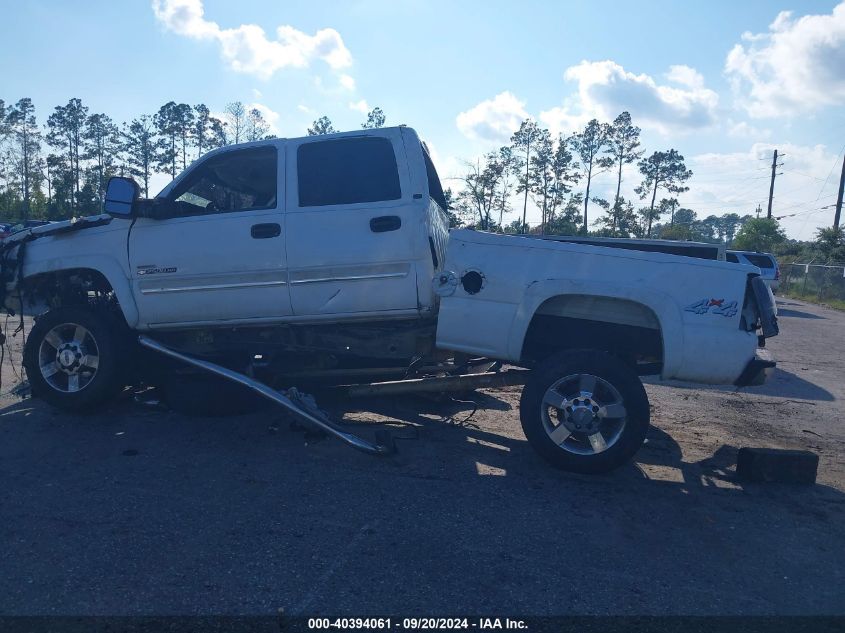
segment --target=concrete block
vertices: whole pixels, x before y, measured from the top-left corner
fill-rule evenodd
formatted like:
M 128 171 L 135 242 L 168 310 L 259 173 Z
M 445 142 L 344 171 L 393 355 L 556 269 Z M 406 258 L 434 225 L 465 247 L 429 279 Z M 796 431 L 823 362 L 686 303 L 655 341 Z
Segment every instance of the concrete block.
M 739 450 L 737 458 L 737 476 L 740 480 L 752 482 L 759 482 L 815 484 L 818 465 L 818 455 L 809 451 L 765 448 L 750 448 L 744 447 Z

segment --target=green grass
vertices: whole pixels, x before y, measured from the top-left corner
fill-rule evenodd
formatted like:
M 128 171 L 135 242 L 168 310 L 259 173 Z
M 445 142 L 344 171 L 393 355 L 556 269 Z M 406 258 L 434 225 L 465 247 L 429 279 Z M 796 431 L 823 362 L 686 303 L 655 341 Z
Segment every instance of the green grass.
M 802 293 L 798 291 L 779 291 L 779 296 L 781 296 L 801 300 L 831 308 L 838 310 L 845 311 L 845 300 L 837 299 L 825 299 L 819 300 L 816 293 Z

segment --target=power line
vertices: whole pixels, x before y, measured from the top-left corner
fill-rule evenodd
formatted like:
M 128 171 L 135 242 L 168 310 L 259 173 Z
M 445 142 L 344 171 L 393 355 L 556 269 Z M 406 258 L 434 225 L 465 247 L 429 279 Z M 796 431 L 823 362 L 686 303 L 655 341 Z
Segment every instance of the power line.
M 812 214 L 832 208 L 833 204 L 821 207 L 807 210 L 799 211 L 794 213 L 777 216 L 775 216 L 775 219 L 780 219 L 800 216 L 805 215 Z
M 734 194 L 737 198 L 739 197 L 747 194 L 753 190 L 754 190 L 759 186 L 755 183 L 754 182 L 751 186 L 747 187 L 739 192 Z
M 694 203 L 688 203 L 688 205 L 696 210 L 724 210 L 728 207 L 742 207 L 755 205 L 766 200 L 765 196 L 754 199 L 742 199 L 728 202 L 728 201 L 715 205 L 697 205 Z M 798 208 L 804 206 L 816 204 L 819 200 L 812 200 L 793 203 L 780 209 L 779 212 L 786 211 L 794 208 Z M 819 199 L 832 198 L 837 194 L 829 194 Z
M 781 193 L 781 197 L 794 192 L 809 188 L 810 187 L 814 186 L 815 183 L 807 183 L 803 185 L 789 190 Z
M 837 164 L 839 160 L 839 156 L 845 154 L 845 145 L 844 143 L 836 157 L 830 170 L 821 187 L 818 195 L 816 199 L 817 201 L 821 196 L 821 194 L 825 187 Z
M 708 169 L 703 169 L 696 168 L 694 165 L 690 167 L 694 170 L 694 175 L 705 175 L 710 174 L 723 175 L 721 174 L 753 173 L 758 172 L 763 170 L 763 168 L 755 168 L 735 169 L 728 167 L 721 169 L 710 170 Z
M 733 182 L 737 184 L 741 184 L 745 182 L 751 181 L 755 181 L 770 178 L 766 175 L 764 176 L 752 177 L 748 177 L 738 180 L 734 178 L 724 178 L 714 179 L 706 177 L 702 177 L 701 180 L 705 183 L 720 182 Z
M 823 179 L 795 170 L 786 169 L 784 172 L 791 175 L 793 174 L 803 176 L 821 182 L 823 181 Z
M 781 212 L 787 210 L 798 207 L 816 204 L 820 199 L 829 198 L 833 197 L 837 194 L 830 194 L 820 198 L 816 199 L 816 200 L 800 202 L 784 207 L 780 209 Z

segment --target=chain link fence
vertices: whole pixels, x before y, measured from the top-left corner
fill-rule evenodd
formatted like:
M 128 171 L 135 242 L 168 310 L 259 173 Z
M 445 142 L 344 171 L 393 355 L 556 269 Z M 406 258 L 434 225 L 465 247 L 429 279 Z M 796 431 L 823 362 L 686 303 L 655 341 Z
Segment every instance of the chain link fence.
M 826 265 L 797 263 L 785 264 L 781 267 L 780 293 L 817 302 L 845 302 L 845 265 L 841 264 Z

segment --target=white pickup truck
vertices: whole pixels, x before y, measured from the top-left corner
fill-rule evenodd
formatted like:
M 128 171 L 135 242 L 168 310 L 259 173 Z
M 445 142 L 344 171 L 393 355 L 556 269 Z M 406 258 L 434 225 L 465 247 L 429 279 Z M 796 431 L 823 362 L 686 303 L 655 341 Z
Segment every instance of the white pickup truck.
M 759 384 L 775 364 L 757 351 L 778 330 L 773 299 L 754 267 L 698 258 L 447 228 L 443 190 L 425 145 L 411 128 L 401 127 L 267 141 L 218 148 L 199 159 L 152 200 L 140 200 L 138 185 L 126 178 L 110 180 L 103 215 L 29 229 L 9 237 L 2 247 L 3 303 L 9 311 L 37 316 L 25 347 L 24 365 L 34 394 L 63 409 L 91 409 L 134 380 L 148 380 L 163 369 L 139 369 L 138 337 L 262 380 L 265 385 L 286 386 L 317 381 L 341 383 L 467 374 L 477 364 L 498 361 L 526 369 L 520 415 L 526 438 L 539 453 L 558 467 L 584 472 L 606 471 L 628 460 L 643 442 L 649 422 L 649 404 L 638 375 L 659 373 L 663 379 L 742 385 Z

